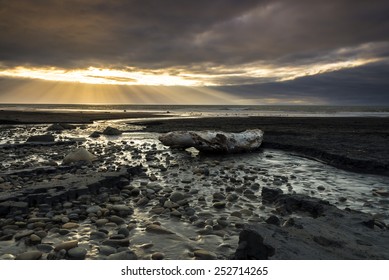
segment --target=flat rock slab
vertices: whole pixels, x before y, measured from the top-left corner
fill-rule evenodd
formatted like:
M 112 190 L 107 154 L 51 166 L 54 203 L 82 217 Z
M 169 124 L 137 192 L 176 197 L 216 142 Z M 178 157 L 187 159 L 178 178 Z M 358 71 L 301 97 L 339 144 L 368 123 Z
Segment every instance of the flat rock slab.
M 282 226 L 271 224 L 262 223 L 247 225 L 241 233 L 238 249 L 235 254 L 235 259 L 301 259 L 305 260 L 328 259 L 389 259 L 389 231 L 385 225 L 374 220 L 371 215 L 362 212 L 341 210 L 333 205 L 318 199 L 302 195 L 287 195 L 279 193 L 272 197 L 273 203 L 282 214 L 281 219 L 290 221 L 289 215 L 293 215 L 293 222 L 284 222 Z

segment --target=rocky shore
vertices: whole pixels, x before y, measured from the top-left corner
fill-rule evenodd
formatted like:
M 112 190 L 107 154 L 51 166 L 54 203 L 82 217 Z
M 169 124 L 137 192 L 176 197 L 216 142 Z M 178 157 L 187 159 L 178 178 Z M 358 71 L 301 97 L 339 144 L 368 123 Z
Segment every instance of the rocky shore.
M 156 132 L 165 132 L 181 130 L 222 130 L 232 132 L 238 132 L 243 130 L 260 128 L 265 132 L 263 144 L 263 148 L 271 148 L 284 150 L 296 153 L 322 161 L 333 166 L 356 172 L 378 174 L 389 176 L 389 150 L 386 145 L 389 140 L 389 118 L 341 117 L 336 118 L 320 117 L 311 118 L 295 117 L 229 117 L 227 118 L 209 118 L 175 119 L 145 122 L 140 123 L 147 126 L 145 131 Z
M 146 131 L 208 128 L 213 122 L 194 119 L 164 121 L 152 122 L 145 128 L 140 124 L 104 121 L 85 125 L 75 124 L 64 129 L 49 124 L 19 125 L 4 125 L 0 127 L 0 136 L 6 140 L 0 147 L 1 164 L 0 175 L 0 259 L 107 259 L 111 260 L 156 259 L 389 259 L 389 238 L 387 208 L 389 204 L 389 177 L 362 175 L 335 169 L 319 162 L 268 148 L 270 141 L 261 150 L 250 153 L 227 155 L 205 155 L 191 149 L 187 151 L 170 149 L 157 140 L 160 134 Z M 233 118 L 218 127 L 229 131 L 240 118 Z M 275 138 L 275 131 L 283 129 L 278 119 L 269 137 Z M 313 139 L 316 126 L 307 126 L 307 135 Z M 49 135 L 35 141 L 30 141 L 31 136 Z M 324 122 L 316 124 L 324 134 Z M 265 132 L 272 126 L 260 125 Z M 340 124 L 334 134 L 340 135 L 341 131 Z M 83 161 L 73 155 L 84 156 Z M 72 160 L 63 160 L 72 154 Z M 386 137 L 382 132 L 377 138 Z M 292 133 L 291 128 L 284 133 Z M 383 158 L 386 150 L 380 154 Z

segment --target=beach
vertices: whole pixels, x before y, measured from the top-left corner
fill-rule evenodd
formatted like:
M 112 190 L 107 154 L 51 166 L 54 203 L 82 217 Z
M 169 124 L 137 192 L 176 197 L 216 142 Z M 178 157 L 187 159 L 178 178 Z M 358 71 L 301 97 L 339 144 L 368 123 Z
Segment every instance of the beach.
M 389 150 L 387 146 L 389 135 L 389 117 L 298 117 L 234 116 L 225 117 L 183 116 L 175 112 L 146 112 L 64 111 L 58 112 L 2 110 L 0 114 L 0 125 L 2 166 L 0 172 L 0 259 L 7 259 L 389 259 L 389 241 L 387 208 L 389 204 Z M 202 130 L 218 130 L 228 132 L 240 132 L 248 129 L 260 129 L 264 131 L 263 143 L 258 151 L 243 154 L 215 155 L 199 154 L 195 151 L 174 150 L 161 144 L 158 138 L 162 133 L 173 131 Z M 66 156 L 81 148 L 91 153 L 91 159 L 64 163 Z M 29 137 L 47 135 L 53 138 L 37 138 L 44 141 L 28 141 Z

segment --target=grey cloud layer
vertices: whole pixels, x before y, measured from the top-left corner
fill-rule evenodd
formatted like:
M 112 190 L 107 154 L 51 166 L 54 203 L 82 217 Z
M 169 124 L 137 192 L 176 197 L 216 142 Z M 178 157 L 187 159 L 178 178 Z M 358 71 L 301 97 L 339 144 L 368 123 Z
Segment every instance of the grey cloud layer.
M 273 64 L 291 64 L 308 63 L 325 58 L 329 60 L 339 57 L 366 57 L 389 56 L 386 48 L 370 48 L 368 44 L 379 45 L 389 41 L 389 1 L 368 1 L 350 0 L 328 1 L 303 1 L 207 0 L 119 1 L 88 0 L 50 1 L 46 0 L 22 1 L 0 1 L 0 62 L 7 65 L 41 65 L 63 67 L 111 66 L 120 67 L 132 66 L 144 68 L 152 68 L 182 66 L 195 67 L 196 64 L 211 65 L 237 65 L 254 61 L 260 61 Z

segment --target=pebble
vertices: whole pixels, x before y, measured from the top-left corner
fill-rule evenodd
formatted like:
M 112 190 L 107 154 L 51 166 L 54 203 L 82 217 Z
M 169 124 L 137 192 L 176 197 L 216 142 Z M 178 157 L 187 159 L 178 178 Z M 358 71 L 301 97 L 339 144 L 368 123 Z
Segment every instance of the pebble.
M 31 244 L 35 245 L 41 243 L 41 239 L 38 235 L 34 234 L 33 234 L 31 235 L 30 236 L 30 240 Z
M 107 219 L 99 219 L 95 221 L 95 223 L 98 227 L 102 227 L 103 226 L 110 221 Z
M 183 193 L 177 191 L 173 192 L 170 196 L 170 200 L 173 202 L 177 202 L 185 198 L 185 195 Z
M 141 198 L 140 198 L 136 204 L 136 206 L 141 207 L 147 205 L 149 203 L 149 199 L 147 197 L 143 197 Z
M 220 209 L 225 208 L 226 204 L 226 202 L 222 201 L 218 202 L 213 203 L 213 207 L 217 209 Z
M 105 239 L 107 238 L 107 234 L 103 232 L 99 231 L 92 231 L 90 234 L 90 239 L 97 240 L 101 239 Z
M 4 254 L 0 256 L 0 260 L 14 260 L 15 258 L 15 256 L 11 254 Z
M 69 223 L 66 223 L 63 225 L 62 226 L 63 229 L 71 229 L 78 228 L 79 226 L 79 224 L 77 223 L 71 222 L 67 222 Z
M 128 237 L 130 234 L 130 230 L 127 228 L 121 228 L 118 230 L 118 234 L 120 234 L 124 236 L 124 237 Z
M 102 210 L 102 209 L 101 207 L 97 205 L 93 205 L 93 206 L 88 207 L 86 211 L 88 213 L 96 213 Z
M 182 217 L 182 213 L 176 210 L 173 210 L 170 214 L 170 215 L 175 217 L 180 218 Z
M 112 210 L 116 212 L 117 212 L 118 215 L 122 217 L 125 217 L 134 213 L 133 209 L 131 207 L 124 205 L 113 205 L 111 209 Z
M 169 209 L 178 207 L 179 206 L 175 203 L 169 200 L 167 200 L 166 202 L 165 200 L 164 206 L 165 208 L 169 208 Z
M 157 253 L 154 253 L 151 255 L 151 259 L 154 260 L 161 260 L 165 258 L 165 254 L 164 254 L 160 252 L 155 252 Z
M 20 254 L 17 256 L 16 256 L 15 260 L 37 260 L 41 258 L 42 256 L 42 252 L 38 251 L 28 251 L 30 252 L 25 252 Z
M 194 255 L 197 259 L 206 260 L 213 260 L 217 258 L 216 254 L 213 253 L 206 250 L 200 249 L 201 250 L 196 250 L 194 251 Z
M 48 244 L 39 244 L 35 247 L 40 251 L 46 253 L 52 252 L 51 251 L 55 248 L 52 245 Z
M 116 248 L 121 247 L 128 247 L 130 244 L 130 240 L 127 238 L 123 239 L 109 239 L 102 242 L 102 246 L 103 245 L 114 247 Z
M 174 234 L 173 232 L 161 226 L 155 224 L 151 224 L 146 227 L 146 231 L 149 232 L 159 234 Z
M 153 208 L 149 211 L 150 213 L 159 215 L 163 213 L 165 210 L 165 208 L 161 207 L 155 207 Z
M 34 233 L 34 231 L 32 230 L 23 230 L 23 231 L 16 233 L 14 237 L 16 241 L 21 239 L 25 237 L 27 237 Z
M 54 246 L 54 250 L 58 252 L 59 251 L 63 249 L 65 249 L 67 251 L 70 249 L 78 246 L 78 242 L 77 240 L 73 240 L 71 241 L 67 241 L 57 244 Z
M 114 215 L 110 217 L 109 216 L 109 220 L 114 223 L 118 225 L 124 224 L 125 222 L 126 221 L 122 218 Z
M 68 252 L 67 252 L 70 259 L 79 260 L 84 260 L 86 256 L 87 252 L 88 251 L 84 248 L 79 247 L 75 247 L 68 250 Z
M 122 252 L 116 253 L 109 255 L 107 259 L 110 260 L 136 260 L 138 259 L 136 254 L 132 251 L 131 250 L 127 250 Z
M 114 254 L 118 251 L 116 249 L 110 246 L 102 245 L 99 248 L 100 255 L 101 254 L 107 256 L 112 255 L 110 254 Z
M 239 198 L 237 194 L 228 194 L 226 198 L 227 200 L 231 202 L 234 201 L 235 201 Z

